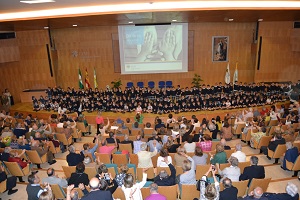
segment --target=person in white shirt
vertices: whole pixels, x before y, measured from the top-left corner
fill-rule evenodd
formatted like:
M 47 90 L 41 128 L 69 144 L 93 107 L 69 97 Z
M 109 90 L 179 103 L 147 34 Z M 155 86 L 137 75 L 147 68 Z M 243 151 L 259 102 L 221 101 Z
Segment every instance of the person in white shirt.
M 232 153 L 231 156 L 232 157 L 233 157 L 237 158 L 239 162 L 246 162 L 246 155 L 243 151 L 242 153 L 242 146 L 239 142 L 237 145 L 236 143 L 236 152 Z
M 168 167 L 168 164 L 167 163 L 172 163 L 172 157 L 170 156 L 169 155 L 168 151 L 166 149 L 162 149 L 160 152 L 160 155 L 157 160 L 157 167 Z M 166 164 L 165 159 L 165 157 L 167 157 L 167 161 L 168 161 Z
M 136 141 L 133 141 L 134 149 L 134 154 L 137 154 L 140 150 L 141 152 L 141 145 L 143 142 L 141 140 L 141 135 L 137 135 L 136 137 Z
M 154 151 L 152 152 L 147 151 L 147 143 L 142 143 L 140 149 L 140 150 L 142 150 L 137 153 L 138 157 L 138 167 L 141 168 L 148 168 L 153 167 L 152 159 L 151 158 L 157 154 L 156 143 L 158 141 L 154 140 L 153 141 Z
M 248 121 L 248 117 L 249 118 L 253 117 L 253 108 L 249 108 L 249 111 L 243 110 L 243 115 L 244 121 Z
M 197 143 L 193 142 L 193 138 L 189 137 L 188 139 L 189 140 L 185 142 L 184 145 L 185 146 L 183 146 L 187 153 L 193 153 L 195 152 L 196 144 Z
M 143 200 L 143 198 L 141 192 L 141 188 L 146 184 L 147 178 L 147 173 L 144 173 L 149 169 L 143 169 L 143 178 L 141 182 L 133 184 L 135 179 L 132 174 L 127 174 L 124 178 L 124 183 L 121 188 L 124 193 L 125 197 L 126 200 Z
M 218 170 L 218 174 L 223 177 L 222 178 L 220 181 L 221 181 L 226 177 L 230 179 L 234 182 L 238 182 L 241 173 L 240 172 L 240 168 L 238 167 L 238 163 L 239 163 L 237 158 L 235 157 L 230 157 L 228 160 L 229 163 L 231 164 L 230 167 L 226 167 L 225 169 L 221 170 L 220 171 L 219 164 L 216 164 Z

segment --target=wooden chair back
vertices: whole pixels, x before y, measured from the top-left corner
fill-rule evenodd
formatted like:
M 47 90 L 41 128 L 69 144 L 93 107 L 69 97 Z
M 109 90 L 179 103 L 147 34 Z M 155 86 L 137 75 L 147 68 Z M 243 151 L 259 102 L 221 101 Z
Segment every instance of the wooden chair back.
M 126 154 L 113 154 L 113 163 L 118 165 L 119 166 L 122 164 L 128 164 L 128 159 Z
M 160 194 L 165 196 L 167 198 L 165 199 L 172 200 L 177 200 L 178 196 L 178 185 L 174 185 L 172 186 L 158 186 L 158 191 Z
M 211 151 L 214 151 L 215 152 L 217 144 L 221 143 L 219 142 L 221 141 L 212 141 L 212 146 Z
M 114 167 L 108 167 L 108 173 L 111 173 L 112 177 L 115 177 L 116 176 L 116 172 Z
M 135 135 L 132 135 L 128 136 L 128 139 L 132 141 L 135 141 L 136 140 L 136 136 Z
M 247 162 L 239 162 L 238 166 L 240 169 L 241 175 L 244 171 L 245 167 L 251 166 L 250 165 L 250 161 L 245 161 Z
M 263 146 L 268 146 L 269 143 L 272 137 L 273 136 L 262 136 L 258 144 L 255 140 L 254 143 L 254 147 L 257 149 L 259 149 Z
M 66 194 L 62 188 L 61 189 L 60 185 L 56 184 L 51 184 L 50 186 L 54 196 L 55 196 L 56 199 L 64 199 L 66 198 Z
M 7 188 L 6 189 L 7 181 L 8 180 L 3 180 L 5 181 L 0 182 L 0 193 L 4 193 L 5 192 Z
M 151 128 L 149 129 L 144 129 L 144 135 L 151 135 L 151 137 L 154 130 L 155 129 Z
M 158 174 L 163 170 L 164 170 L 169 174 L 167 175 L 171 175 L 171 171 L 169 167 L 157 167 L 156 170 L 156 175 L 160 175 Z
M 242 133 L 242 129 L 245 128 L 245 124 L 238 124 L 236 129 L 234 131 L 234 135 L 240 135 Z
M 80 139 L 82 136 L 81 130 L 79 130 L 76 128 L 72 128 L 73 131 L 72 136 L 72 137 L 76 139 Z
M 147 178 L 150 179 L 154 178 L 155 176 L 153 167 L 149 168 L 146 172 L 147 174 Z M 143 175 L 143 168 L 137 168 L 137 179 L 138 181 L 142 181 Z
M 122 191 L 121 187 L 118 187 L 113 194 L 113 198 L 116 199 L 122 199 L 120 200 L 125 199 L 126 199 L 123 191 Z
M 136 164 L 134 165 L 138 166 L 138 158 L 137 154 L 130 154 L 130 163 L 132 164 Z
M 119 151 L 121 151 L 125 150 L 129 152 L 131 155 L 133 152 L 132 146 L 129 142 L 129 144 L 121 144 L 120 142 L 119 147 Z
M 210 165 L 197 165 L 196 168 L 196 180 L 200 180 L 205 173 L 210 169 Z M 211 171 L 208 175 L 210 178 L 212 175 Z
M 224 150 L 224 151 L 226 154 L 227 159 L 230 158 L 231 154 L 235 152 L 235 149 L 233 148 L 229 150 Z
M 42 164 L 46 162 L 47 162 L 47 154 L 46 154 L 41 157 L 39 155 L 37 151 L 35 150 L 26 150 L 26 154 L 29 160 L 34 164 Z
M 98 160 L 102 163 L 107 164 L 111 163 L 111 155 L 109 154 L 104 154 L 95 152 L 96 160 Z
M 286 162 L 286 168 L 292 171 L 300 171 L 300 156 L 298 156 L 294 163 L 287 161 Z
M 64 172 L 66 178 L 70 178 L 72 173 L 74 173 L 76 170 L 76 166 L 62 166 L 62 168 Z
M 274 153 L 273 151 L 272 151 L 268 149 L 268 156 L 272 158 L 280 158 L 286 151 L 286 146 L 285 144 L 281 144 L 277 146 Z
M 136 136 L 141 134 L 141 130 L 137 129 L 132 129 L 131 132 L 131 136 Z
M 222 163 L 224 164 L 220 164 L 220 170 L 224 170 L 225 168 L 230 167 L 230 163 Z
M 154 167 L 158 166 L 157 165 L 157 160 L 160 155 L 159 154 L 158 152 L 155 156 L 151 157 L 152 162 Z
M 300 142 L 294 142 L 293 145 L 295 147 L 297 147 L 299 153 L 300 151 Z
M 19 155 L 23 153 L 23 149 L 12 149 L 11 152 L 17 153 Z M 26 154 L 25 153 L 19 158 L 27 160 L 28 159 Z
M 269 124 L 267 125 L 270 126 L 277 126 L 278 124 L 278 120 L 270 120 Z
M 143 199 L 145 199 L 150 195 L 150 191 L 149 187 L 145 187 L 141 188 L 141 191 Z
M 14 176 L 18 176 L 22 177 L 28 175 L 30 171 L 29 165 L 28 165 L 24 168 L 22 169 L 20 165 L 16 162 L 8 162 L 4 161 L 4 163 L 6 167 L 10 173 L 10 174 Z
M 179 174 L 183 174 L 183 170 L 182 166 L 178 166 L 174 167 L 176 168 L 176 176 L 181 175 Z
M 57 139 L 58 140 L 64 144 L 62 145 L 66 145 L 67 146 L 71 144 L 72 142 L 72 135 L 68 140 L 65 134 L 63 133 L 56 133 L 55 135 Z
M 181 195 L 181 199 L 183 200 L 187 199 L 185 200 L 191 200 L 195 198 L 197 198 L 198 200 L 199 196 L 199 191 L 197 190 L 195 185 L 183 185 L 185 184 L 181 185 L 182 189 Z
M 55 127 L 55 132 L 58 133 L 63 133 L 63 128 L 61 127 Z
M 81 131 L 83 133 L 89 132 L 86 130 L 86 128 L 83 122 L 77 122 L 76 125 L 77 129 Z
M 238 189 L 238 192 L 237 197 L 244 197 L 242 196 L 246 195 L 247 190 L 248 186 L 248 184 L 249 180 L 243 180 L 245 181 L 233 182 L 232 181 L 232 185 Z M 223 191 L 224 189 L 224 187 L 222 183 L 220 183 L 220 191 Z
M 253 178 L 250 184 L 248 189 L 248 193 L 254 190 L 254 188 L 258 187 L 258 186 L 262 188 L 263 191 L 267 191 L 268 186 L 271 180 L 271 178 L 259 179 Z
M 97 172 L 96 168 L 94 167 L 85 167 L 85 171 L 84 172 L 88 175 L 89 179 L 89 180 L 94 177 L 96 176 Z
M 169 153 L 169 157 L 170 155 L 172 159 L 172 163 L 174 166 L 175 162 L 175 154 L 177 153 Z
M 53 143 L 54 142 L 49 142 L 49 150 L 54 154 L 62 152 L 61 151 L 60 147 L 55 147 Z

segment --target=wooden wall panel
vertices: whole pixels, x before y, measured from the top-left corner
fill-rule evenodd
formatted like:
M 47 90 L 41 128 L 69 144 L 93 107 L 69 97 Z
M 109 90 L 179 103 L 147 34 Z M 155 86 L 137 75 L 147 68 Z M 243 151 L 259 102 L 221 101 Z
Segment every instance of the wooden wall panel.
M 0 63 L 10 62 L 19 61 L 20 57 L 19 50 L 17 42 L 17 39 L 3 39 L 1 40 L 0 41 Z
M 293 28 L 293 22 L 263 22 L 260 24 L 259 35 L 263 38 L 261 58 L 260 69 L 255 71 L 255 81 L 257 82 L 264 81 L 268 82 L 275 81 L 296 81 L 300 79 L 300 51 L 296 51 L 296 47 L 300 45 L 300 40 L 294 40 L 296 31 Z

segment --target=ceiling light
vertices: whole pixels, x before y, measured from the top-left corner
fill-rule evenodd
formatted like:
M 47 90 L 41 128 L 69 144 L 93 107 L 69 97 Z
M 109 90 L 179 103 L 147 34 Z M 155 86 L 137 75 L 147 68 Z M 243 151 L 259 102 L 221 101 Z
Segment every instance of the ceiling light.
M 229 18 L 228 21 L 230 21 L 230 22 L 235 20 L 231 18 Z
M 47 26 L 45 26 L 44 29 L 49 29 L 49 27 Z
M 173 19 L 172 22 L 177 22 L 177 20 L 175 19 Z
M 27 0 L 23 1 L 19 1 L 22 3 L 33 4 L 44 3 L 48 3 L 55 2 L 55 0 Z
M 263 19 L 258 19 L 259 22 L 263 21 Z
M 131 24 L 134 22 L 132 21 L 127 22 L 130 24 Z
M 71 25 L 74 27 L 75 27 L 79 26 L 76 24 Z

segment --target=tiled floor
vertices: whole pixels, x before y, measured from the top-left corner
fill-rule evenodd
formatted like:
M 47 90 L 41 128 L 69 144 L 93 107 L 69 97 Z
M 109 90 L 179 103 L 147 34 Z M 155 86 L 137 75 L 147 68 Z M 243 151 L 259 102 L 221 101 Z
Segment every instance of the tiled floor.
M 300 181 L 296 178 L 292 178 L 293 172 L 285 171 L 280 168 L 280 165 L 273 165 L 274 160 L 269 160 L 263 155 L 259 154 L 259 150 L 252 149 L 243 142 L 243 152 L 245 152 L 247 156 L 247 160 L 249 160 L 251 155 L 257 155 L 259 159 L 259 165 L 265 165 L 266 177 L 267 178 L 271 177 L 272 179 L 267 191 L 270 192 L 285 192 L 285 187 L 288 182 L 291 182 L 297 185 L 300 190 Z M 4 200 L 16 200 L 27 199 L 26 184 L 18 183 L 16 188 L 20 191 L 12 195 L 7 195 L 7 192 L 3 194 L 0 194 L 0 198 Z M 64 174 L 62 170 L 62 165 L 67 165 L 65 158 L 68 152 L 56 154 L 57 163 L 50 166 L 56 170 L 56 174 L 60 177 L 64 177 Z M 76 150 L 82 150 L 82 145 L 86 142 L 92 142 L 93 136 L 82 137 L 82 140 L 75 143 Z M 49 166 L 49 164 L 43 164 L 40 166 L 44 169 L 39 170 L 39 175 L 41 180 L 48 175 L 46 175 L 46 170 Z M 236 143 L 240 143 L 240 139 L 236 139 L 228 142 L 228 146 L 234 147 Z M 27 181 L 27 177 L 24 177 L 24 180 Z M 95 132 L 93 127 L 93 132 Z

